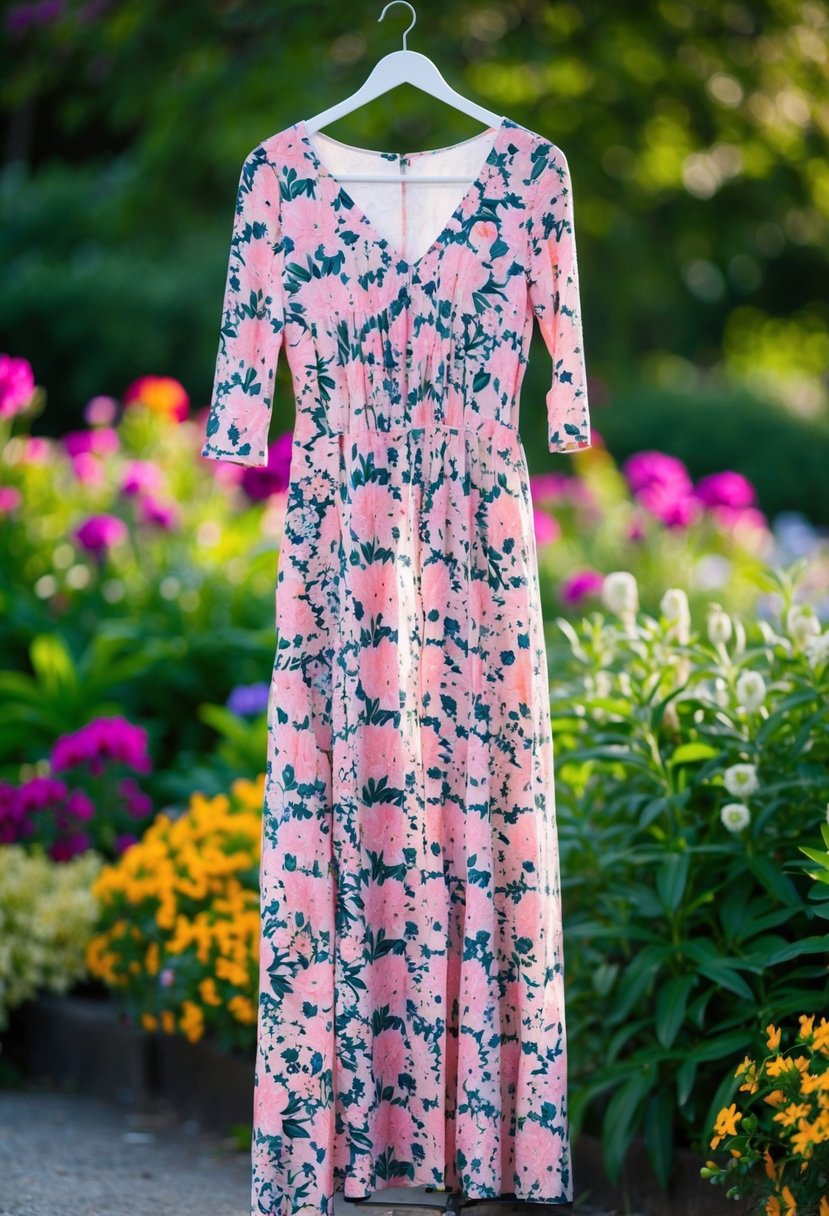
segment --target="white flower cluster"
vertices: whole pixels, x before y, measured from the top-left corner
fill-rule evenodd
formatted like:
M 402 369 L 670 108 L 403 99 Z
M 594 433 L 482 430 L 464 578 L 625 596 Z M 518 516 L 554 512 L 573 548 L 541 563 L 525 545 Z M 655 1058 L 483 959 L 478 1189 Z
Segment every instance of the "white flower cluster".
M 103 863 L 98 853 L 88 852 L 60 864 L 42 855 L 28 853 L 21 845 L 0 846 L 0 1027 L 6 1024 L 8 1011 L 45 988 L 61 992 L 86 974 L 85 950 L 94 930 L 99 906 L 90 889 Z
M 759 787 L 756 766 L 750 763 L 739 763 L 730 766 L 725 771 L 723 779 L 727 792 L 736 798 L 749 798 Z M 720 813 L 721 821 L 729 831 L 736 832 L 746 827 L 751 819 L 750 810 L 744 802 L 733 802 L 723 806 Z

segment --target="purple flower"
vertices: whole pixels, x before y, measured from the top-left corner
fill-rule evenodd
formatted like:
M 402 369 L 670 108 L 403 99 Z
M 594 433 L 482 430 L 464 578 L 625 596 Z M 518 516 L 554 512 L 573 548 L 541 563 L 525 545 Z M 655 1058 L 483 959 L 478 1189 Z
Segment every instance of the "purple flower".
M 138 837 L 133 834 L 127 833 L 122 833 L 117 836 L 114 843 L 114 849 L 116 854 L 120 856 L 130 847 L 138 842 Z
M 562 582 L 559 592 L 562 602 L 574 606 L 579 604 L 586 598 L 597 594 L 601 591 L 604 581 L 604 577 L 601 573 L 589 568 L 575 572 Z
M 19 837 L 23 816 L 23 811 L 17 787 L 7 782 L 0 782 L 0 845 L 15 843 Z
M 49 853 L 53 860 L 60 862 L 69 861 L 74 857 L 92 848 L 92 839 L 85 833 L 76 833 L 69 836 L 61 837 L 49 848 Z
M 31 364 L 24 357 L 14 357 L 3 352 L 0 356 L 0 417 L 10 417 L 23 411 L 28 405 L 35 391 L 34 375 Z
M 233 713 L 239 716 L 251 716 L 266 711 L 268 702 L 269 686 L 264 681 L 250 685 L 234 687 L 227 700 L 227 708 Z
M 725 471 L 704 476 L 695 486 L 695 495 L 706 507 L 723 506 L 734 508 L 745 508 L 755 506 L 756 494 L 753 486 L 742 474 L 732 471 Z
M 266 499 L 275 493 L 285 491 L 289 484 L 291 455 L 293 439 L 293 431 L 283 432 L 268 448 L 268 462 L 265 467 L 245 466 L 241 480 L 241 485 L 250 498 L 258 501 Z
M 127 538 L 128 532 L 126 524 L 119 517 L 102 513 L 88 517 L 86 521 L 75 530 L 75 536 L 86 550 L 97 554 L 101 554 L 116 545 L 121 543 Z
M 151 461 L 139 460 L 133 460 L 126 466 L 121 483 L 121 490 L 124 495 L 129 496 L 141 495 L 160 489 L 163 481 L 163 475 L 160 467 Z
M 103 770 L 105 761 L 120 763 L 136 771 L 145 773 L 151 770 L 152 764 L 147 751 L 148 734 L 146 730 L 131 723 L 122 717 L 117 716 L 110 718 L 99 718 L 72 733 L 60 737 L 53 746 L 51 754 L 51 770 L 56 772 L 74 768 L 86 764 L 91 772 L 97 776 Z
M 62 805 L 68 794 L 68 787 L 62 780 L 47 776 L 33 778 L 19 787 L 17 792 L 23 816 L 28 817 L 31 813 L 38 812 L 56 805 Z

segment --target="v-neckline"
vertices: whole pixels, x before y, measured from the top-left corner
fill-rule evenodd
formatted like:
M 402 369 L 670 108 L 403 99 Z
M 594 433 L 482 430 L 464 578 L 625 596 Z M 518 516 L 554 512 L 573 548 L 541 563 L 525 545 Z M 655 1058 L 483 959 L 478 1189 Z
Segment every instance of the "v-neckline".
M 492 126 L 465 140 L 439 148 L 423 150 L 408 154 L 363 148 L 326 136 L 330 140 L 354 151 L 363 152 L 374 152 L 377 156 L 399 158 L 404 155 L 427 156 L 435 153 L 448 152 L 489 135 L 493 137 L 487 154 L 477 174 L 441 230 L 424 252 L 414 259 L 408 259 L 386 238 L 348 192 L 335 174 L 331 172 L 319 157 L 310 139 L 305 120 L 300 118 L 293 126 L 300 140 L 306 148 L 318 177 L 327 178 L 337 187 L 338 192 L 358 221 L 370 232 L 372 241 L 392 255 L 398 263 L 412 273 L 428 257 L 441 248 L 474 194 L 486 184 L 492 170 L 496 166 L 500 140 L 508 125 L 508 119 L 503 115 L 497 126 Z

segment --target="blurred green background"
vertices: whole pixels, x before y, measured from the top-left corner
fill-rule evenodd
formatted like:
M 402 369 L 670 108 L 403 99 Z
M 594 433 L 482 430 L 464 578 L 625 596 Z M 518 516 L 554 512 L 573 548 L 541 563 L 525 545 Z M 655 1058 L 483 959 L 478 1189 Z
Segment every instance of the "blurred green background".
M 542 134 L 564 150 L 571 167 L 593 423 L 617 460 L 640 448 L 658 448 L 682 457 L 694 477 L 723 468 L 735 468 L 753 480 L 766 513 L 797 508 L 819 524 L 829 522 L 829 305 L 826 291 L 829 212 L 827 6 L 817 0 L 746 4 L 665 0 L 633 4 L 494 2 L 419 4 L 408 46 L 432 56 L 452 87 Z M 117 395 L 139 374 L 170 375 L 182 380 L 197 408 L 209 401 L 235 190 L 242 158 L 258 141 L 354 92 L 383 53 L 400 48 L 411 12 L 396 4 L 378 24 L 382 4 L 254 3 L 249 0 L 118 0 L 37 0 L 7 7 L 0 93 L 6 120 L 1 192 L 0 322 L 3 349 L 31 360 L 49 403 L 36 429 L 54 435 L 79 424 L 86 400 L 98 393 Z M 367 146 L 410 150 L 454 142 L 478 131 L 481 124 L 405 85 L 325 128 L 336 137 Z M 549 382 L 549 358 L 537 334 L 522 397 L 522 434 L 546 462 L 542 395 Z M 287 365 L 282 360 L 274 430 L 293 426 L 293 399 Z

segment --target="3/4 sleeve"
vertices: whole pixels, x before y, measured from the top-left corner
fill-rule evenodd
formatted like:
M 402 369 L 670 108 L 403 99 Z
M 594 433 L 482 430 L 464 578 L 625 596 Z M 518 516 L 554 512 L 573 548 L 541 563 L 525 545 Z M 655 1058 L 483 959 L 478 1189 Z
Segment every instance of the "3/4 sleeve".
M 536 178 L 530 199 L 528 225 L 529 236 L 528 281 L 530 303 L 552 361 L 552 384 L 546 395 L 548 450 L 562 452 L 581 450 L 592 446 L 582 328 L 573 203 L 569 169 L 564 153 L 550 143 L 540 148 L 543 167 Z
M 211 402 L 206 424 L 205 441 L 200 455 L 208 458 L 261 467 L 268 463 L 267 443 L 273 403 L 274 377 L 284 333 L 282 286 L 282 243 L 279 180 L 265 148 L 260 145 L 245 158 L 239 179 L 223 303 L 221 325 Z

